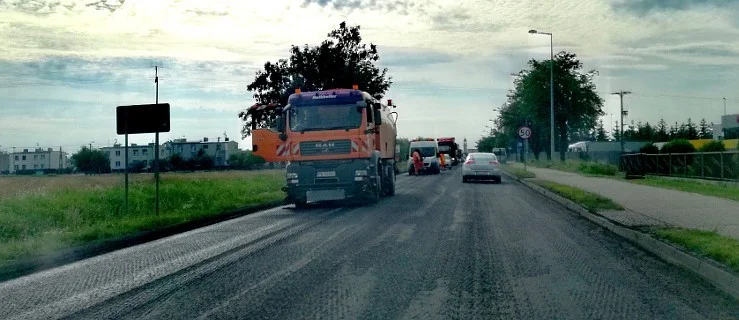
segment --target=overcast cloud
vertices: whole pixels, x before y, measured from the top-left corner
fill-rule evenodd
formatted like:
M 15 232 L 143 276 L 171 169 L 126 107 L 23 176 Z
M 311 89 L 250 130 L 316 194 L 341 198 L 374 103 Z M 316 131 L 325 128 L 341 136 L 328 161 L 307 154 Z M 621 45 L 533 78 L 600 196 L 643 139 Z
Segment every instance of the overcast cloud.
M 281 1 L 197 0 L 0 0 L 0 98 L 3 104 L 0 119 L 0 148 L 61 145 L 71 149 L 94 141 L 98 147 L 122 139 L 114 133 L 114 108 L 118 105 L 154 102 L 153 65 L 160 65 L 160 100 L 172 104 L 172 133 L 162 135 L 164 140 L 184 136 L 193 139 L 226 135 L 241 141 L 240 148 L 250 148 L 250 139 L 240 140 L 238 111 L 254 102 L 245 87 L 263 63 L 285 57 L 291 44 L 317 44 L 342 21 L 360 25 L 365 41 L 378 44 L 382 63 L 396 82 L 386 96 L 398 104 L 400 136 L 432 135 L 466 137 L 472 143 L 484 133 L 495 108 L 503 103 L 511 82 L 509 74 L 521 70 L 529 58 L 548 59 L 549 37 L 526 34 L 530 28 L 553 33 L 555 49 L 576 52 L 587 68 L 598 69 L 597 85 L 606 100 L 606 112 L 618 114 L 618 98 L 607 93 L 623 89 L 635 92 L 624 100 L 631 120 L 655 123 L 661 116 L 670 123 L 690 118 L 717 122 L 723 111 L 722 96 L 727 98 L 729 114 L 739 112 L 739 78 L 739 4 L 735 1 L 642 0 L 638 1 L 506 1 L 467 0 L 463 1 L 307 0 Z M 133 142 L 150 142 L 154 137 L 143 135 L 132 137 Z M 611 120 L 604 116 L 607 130 Z

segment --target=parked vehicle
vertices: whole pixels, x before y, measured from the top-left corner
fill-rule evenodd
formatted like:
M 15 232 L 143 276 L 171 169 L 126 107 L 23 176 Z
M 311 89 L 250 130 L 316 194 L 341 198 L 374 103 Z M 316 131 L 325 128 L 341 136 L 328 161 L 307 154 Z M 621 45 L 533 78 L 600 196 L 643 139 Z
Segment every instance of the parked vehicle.
M 279 108 L 276 128 L 256 128 L 257 120 L 253 126 L 253 153 L 268 161 L 275 162 L 289 161 L 286 170 L 286 185 L 287 199 L 299 208 L 310 202 L 353 199 L 375 204 L 383 195 L 395 195 L 396 128 L 397 114 L 391 110 L 395 107 L 389 99 L 387 106 L 354 85 L 354 89 L 336 89 L 302 93 L 298 90 L 290 96 L 285 107 L 255 105 L 248 110 L 253 117 L 268 116 L 264 112 L 268 107 Z
M 500 162 L 494 153 L 469 153 L 462 166 L 462 170 L 463 184 L 471 180 L 492 180 L 497 183 L 501 182 Z
M 458 144 L 455 141 L 455 137 L 450 137 L 446 138 L 439 138 L 437 139 L 439 151 L 441 153 L 450 155 L 451 160 L 451 165 L 456 166 L 461 160 L 461 151 Z
M 419 173 L 426 174 L 428 173 L 433 174 L 439 174 L 441 170 L 438 155 L 439 152 L 437 142 L 433 139 L 426 139 L 418 140 L 418 139 L 410 142 L 408 158 L 408 169 L 409 175 L 414 174 L 415 170 L 412 159 L 413 151 L 415 150 L 419 150 L 423 159 L 423 168 L 420 169 Z
M 507 152 L 506 148 L 493 148 L 493 152 L 501 163 L 506 163 L 507 161 Z

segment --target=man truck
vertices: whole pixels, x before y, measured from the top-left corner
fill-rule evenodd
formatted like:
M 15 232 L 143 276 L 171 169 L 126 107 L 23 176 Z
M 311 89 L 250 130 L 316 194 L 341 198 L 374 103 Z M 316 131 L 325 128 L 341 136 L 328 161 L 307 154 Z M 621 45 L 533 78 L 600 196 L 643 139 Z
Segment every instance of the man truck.
M 286 105 L 254 105 L 247 111 L 252 117 L 253 153 L 271 162 L 288 162 L 286 169 L 286 190 L 288 202 L 293 203 L 299 208 L 313 202 L 352 199 L 369 203 L 377 203 L 381 196 L 391 196 L 395 194 L 396 169 L 396 124 L 398 115 L 390 99 L 385 105 L 355 85 L 352 89 L 335 89 L 301 93 L 299 89 L 290 96 Z M 258 128 L 260 124 L 271 123 L 271 119 L 277 124 L 271 128 Z

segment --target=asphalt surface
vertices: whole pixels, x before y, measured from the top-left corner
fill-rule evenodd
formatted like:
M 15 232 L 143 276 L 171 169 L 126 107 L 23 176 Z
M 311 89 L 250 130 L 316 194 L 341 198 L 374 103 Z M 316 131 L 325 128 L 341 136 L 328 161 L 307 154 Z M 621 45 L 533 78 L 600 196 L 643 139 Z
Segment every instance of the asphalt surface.
M 657 319 L 739 319 L 739 303 L 688 272 L 661 261 L 599 227 L 567 211 L 525 187 L 504 179 L 503 184 L 462 184 L 458 169 L 438 176 L 399 177 L 397 195 L 367 207 L 324 206 L 298 211 L 287 208 L 273 209 L 86 260 L 0 284 L 0 318 L 19 319 L 158 319 L 162 318 L 265 319 Z

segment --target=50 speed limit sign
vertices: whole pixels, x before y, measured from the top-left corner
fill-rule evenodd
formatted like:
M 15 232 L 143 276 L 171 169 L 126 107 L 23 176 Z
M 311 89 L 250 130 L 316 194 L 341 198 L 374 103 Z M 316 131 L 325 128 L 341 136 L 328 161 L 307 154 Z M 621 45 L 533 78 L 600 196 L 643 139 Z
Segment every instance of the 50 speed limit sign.
M 523 126 L 518 129 L 518 134 L 520 138 L 524 139 L 528 139 L 531 137 L 532 133 L 531 129 L 530 128 L 526 126 Z

